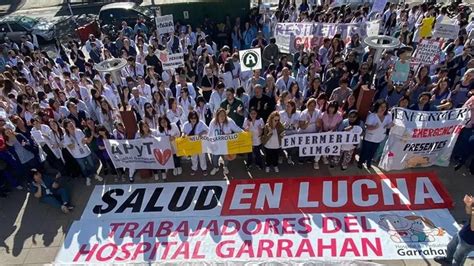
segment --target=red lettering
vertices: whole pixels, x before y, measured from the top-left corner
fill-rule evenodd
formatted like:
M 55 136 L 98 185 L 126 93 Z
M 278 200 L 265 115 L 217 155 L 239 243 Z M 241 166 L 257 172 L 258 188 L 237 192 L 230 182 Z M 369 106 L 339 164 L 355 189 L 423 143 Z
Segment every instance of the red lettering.
M 283 253 L 284 250 L 286 253 L 286 257 L 293 257 L 291 249 L 292 245 L 293 247 L 293 243 L 291 240 L 285 239 L 279 239 L 277 243 L 277 257 L 283 257 L 282 253 Z
M 182 221 L 178 226 L 175 231 L 174 231 L 169 235 L 172 237 L 173 237 L 180 233 L 184 236 L 188 236 L 189 230 L 189 226 L 188 221 Z
M 357 217 L 353 217 L 345 216 L 344 218 L 345 228 L 345 232 L 350 233 L 356 233 L 360 231 L 357 229 L 358 225 L 357 221 Z M 354 228 L 355 227 L 357 228 Z
M 204 221 L 203 220 L 199 220 L 198 226 L 197 226 L 195 231 L 190 234 L 190 236 L 195 236 L 199 234 L 201 229 L 202 229 Z
M 322 217 L 322 232 L 325 233 L 335 233 L 341 230 L 342 224 L 341 226 L 341 222 L 338 218 L 334 217 Z M 333 229 L 329 229 L 329 221 L 332 221 L 332 223 L 334 227 Z
M 119 227 L 124 225 L 126 223 L 112 223 L 110 224 L 111 230 L 108 235 L 109 238 L 112 238 L 115 234 L 117 230 Z
M 132 258 L 132 260 L 136 260 L 139 254 L 143 254 L 147 252 L 151 249 L 151 244 L 147 242 L 140 242 L 142 243 L 138 243 L 137 248 L 136 246 L 135 252 Z
M 135 222 L 128 222 L 130 223 L 126 223 L 122 232 L 120 235 L 120 238 L 124 238 L 127 234 L 131 237 L 133 238 L 135 237 L 135 233 L 134 230 L 136 230 L 139 226 L 139 224 Z
M 140 230 L 136 237 L 137 238 L 142 238 L 140 237 L 146 234 L 147 234 L 148 237 L 152 238 L 154 233 L 154 222 L 147 222 L 144 227 Z
M 216 255 L 221 258 L 230 258 L 232 257 L 234 252 L 234 248 L 232 247 L 230 247 L 226 249 L 227 253 L 224 254 L 222 251 L 224 245 L 230 244 L 234 245 L 236 241 L 232 240 L 225 240 L 220 242 L 219 242 L 216 247 Z
M 298 224 L 304 227 L 304 228 L 305 229 L 301 230 L 296 231 L 300 234 L 306 234 L 312 232 L 311 221 L 310 217 L 304 217 L 299 219 L 298 220 Z
M 100 247 L 96 254 L 96 257 L 97 261 L 102 262 L 106 262 L 113 258 L 116 254 L 118 249 L 117 245 L 114 243 L 108 243 Z M 108 253 L 104 251 L 109 247 L 111 247 L 111 250 L 109 254 L 108 255 L 104 255 Z
M 355 243 L 354 242 L 351 238 L 346 238 L 343 243 L 341 250 L 340 256 L 343 257 L 347 256 L 346 255 L 346 253 L 351 252 L 355 255 L 353 256 L 359 257 L 360 255 L 360 253 L 357 248 Z
M 212 232 L 214 236 L 215 235 L 219 235 L 219 230 L 217 220 L 211 220 L 204 230 L 203 231 L 201 235 L 202 236 L 204 236 L 210 232 Z
M 278 228 L 278 227 L 280 223 L 279 219 L 273 218 L 267 218 L 266 220 L 265 218 L 264 229 L 263 233 L 265 234 L 269 234 L 269 232 L 276 234 L 280 234 Z
M 369 247 L 372 252 L 375 255 L 380 257 L 383 256 L 383 251 L 380 239 L 379 237 L 375 238 L 375 246 L 373 242 L 372 242 L 367 238 L 361 238 L 361 240 L 362 252 L 363 256 L 369 256 L 368 251 Z
M 252 246 L 252 241 L 250 240 L 244 240 L 244 242 L 239 250 L 236 255 L 236 258 L 240 258 L 243 256 L 241 255 L 247 254 L 249 258 L 254 258 L 254 252 Z
M 73 260 L 75 262 L 77 262 L 81 256 L 85 255 L 87 256 L 85 260 L 86 262 L 90 261 L 90 260 L 94 254 L 98 246 L 98 244 L 93 244 L 90 250 L 86 250 L 87 246 L 89 245 L 85 244 L 82 244 L 78 252 L 76 254 Z
M 148 261 L 154 260 L 159 247 L 160 247 L 162 243 L 160 242 L 155 242 L 152 250 L 149 257 Z
M 318 240 L 317 238 L 317 251 L 318 257 L 327 257 L 325 256 L 324 255 L 324 250 L 330 250 L 331 254 L 330 256 L 334 257 L 337 255 L 336 248 L 336 239 L 332 238 L 330 240 L 330 244 L 326 245 L 323 242 L 324 239 L 319 238 Z
M 129 251 L 128 249 L 129 247 L 133 247 L 135 244 L 133 242 L 129 242 L 121 245 L 120 248 L 121 251 L 123 256 L 117 256 L 115 259 L 115 261 L 121 261 L 128 260 L 131 255 L 130 249 Z
M 245 221 L 242 226 L 242 232 L 243 232 L 248 235 L 252 235 L 257 233 L 260 232 L 261 228 L 261 224 L 260 220 L 256 219 L 249 219 Z M 255 229 L 254 227 L 252 231 L 252 227 L 249 225 L 252 223 L 255 223 Z
M 224 220 L 222 230 L 221 235 L 236 235 L 240 229 L 240 222 L 236 220 L 232 219 L 226 219 L 228 220 Z M 231 228 L 230 230 L 228 229 Z
M 295 257 L 300 258 L 303 253 L 307 253 L 310 257 L 314 257 L 315 255 L 312 245 L 309 239 L 302 239 L 302 240 L 299 245 L 295 255 Z
M 158 237 L 162 237 L 169 236 L 171 232 L 171 228 L 173 227 L 173 223 L 170 221 L 162 221 L 159 226 L 155 236 Z
M 257 252 L 257 256 L 258 258 L 262 258 L 263 256 L 263 252 L 266 252 L 266 257 L 271 258 L 273 257 L 273 254 L 272 249 L 274 245 L 274 242 L 271 240 L 265 239 L 263 239 L 259 241 Z
M 362 232 L 375 232 L 377 231 L 373 228 L 369 228 L 369 224 L 370 225 L 366 216 L 361 216 L 361 224 Z
M 164 245 L 164 249 L 161 259 L 163 260 L 167 259 L 169 251 L 170 251 L 171 246 L 176 245 L 177 245 L 177 242 L 162 242 L 163 247 Z
M 201 259 L 205 258 L 205 255 L 199 254 L 200 249 L 201 245 L 202 242 L 200 241 L 196 241 L 196 244 L 195 244 L 191 258 L 194 259 Z
M 282 223 L 283 229 L 283 233 L 288 234 L 295 234 L 295 231 L 293 229 L 295 225 L 295 222 L 296 218 L 284 218 Z
M 183 256 L 183 259 L 189 259 L 189 242 L 182 242 L 178 247 L 177 249 L 171 258 L 171 259 L 175 259 L 179 256 Z

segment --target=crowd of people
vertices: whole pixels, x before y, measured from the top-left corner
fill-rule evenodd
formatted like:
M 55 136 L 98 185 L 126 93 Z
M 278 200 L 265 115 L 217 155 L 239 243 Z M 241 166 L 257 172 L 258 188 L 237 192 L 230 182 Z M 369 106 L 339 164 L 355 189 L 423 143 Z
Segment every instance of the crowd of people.
M 27 185 L 41 200 L 67 212 L 72 208 L 67 191 L 61 187 L 61 176 L 84 177 L 87 185 L 109 176 L 117 181 L 134 181 L 134 174 L 115 167 L 103 144 L 108 139 L 125 139 L 127 125 L 121 118 L 119 110 L 132 110 L 135 115 L 138 129 L 135 138 L 148 138 L 156 136 L 169 136 L 171 141 L 180 136 L 204 135 L 215 136 L 247 131 L 252 132 L 252 150 L 243 161 L 249 171 L 279 172 L 282 165 L 311 163 L 316 171 L 322 164 L 345 170 L 349 167 L 369 168 L 380 159 L 384 142 L 393 124 L 390 110 L 395 107 L 427 111 L 466 107 L 474 110 L 474 47 L 470 37 L 474 27 L 464 12 L 450 16 L 444 7 L 424 4 L 414 6 L 390 4 L 380 14 L 371 14 L 369 5 L 350 7 L 311 6 L 304 0 L 299 6 L 285 0 L 277 12 L 260 14 L 255 7 L 247 17 L 227 18 L 220 29 L 210 18 L 199 25 L 185 25 L 175 21 L 175 32 L 160 36 L 139 17 L 134 26 L 122 21 L 118 37 L 90 35 L 86 42 L 81 43 L 72 36 L 57 42 L 57 55 L 53 57 L 36 45 L 26 35 L 19 44 L 5 38 L 1 44 L 4 67 L 0 76 L 1 93 L 0 98 L 0 196 L 5 196 L 11 188 L 22 189 Z M 403 48 L 385 51 L 378 62 L 374 62 L 375 50 L 365 46 L 359 33 L 346 37 L 339 34 L 326 38 L 314 47 L 298 46 L 297 53 L 281 54 L 273 30 L 277 22 L 363 23 L 380 18 L 380 33 L 400 38 Z M 436 65 L 418 65 L 411 69 L 407 81 L 401 84 L 392 82 L 394 63 L 402 52 L 415 49 L 420 40 L 418 29 L 423 18 L 435 17 L 437 22 L 447 18 L 461 27 L 456 40 L 444 40 L 440 62 Z M 362 145 L 344 145 L 340 156 L 300 157 L 297 148 L 281 149 L 282 138 L 287 135 L 319 132 L 352 131 L 357 127 L 364 128 Z M 228 162 L 234 157 L 203 154 L 192 156 L 189 163 L 173 154 L 175 169 L 169 169 L 174 176 L 182 175 L 184 167 L 188 167 L 191 175 L 216 175 L 221 169 L 225 175 L 229 173 Z M 454 156 L 456 170 L 464 165 L 474 149 L 472 122 L 462 130 Z M 261 48 L 263 69 L 242 72 L 237 51 L 249 48 Z M 117 85 L 111 74 L 101 74 L 93 66 L 110 58 L 124 58 L 128 63 L 121 71 L 122 83 Z M 157 52 L 165 50 L 172 53 L 184 52 L 184 65 L 172 70 L 164 70 Z M 356 102 L 364 85 L 375 89 L 372 110 L 367 114 L 359 113 Z M 153 171 L 154 180 L 168 180 L 168 170 Z M 474 163 L 470 163 L 470 171 L 474 174 Z M 99 165 L 103 172 L 100 176 L 97 171 Z

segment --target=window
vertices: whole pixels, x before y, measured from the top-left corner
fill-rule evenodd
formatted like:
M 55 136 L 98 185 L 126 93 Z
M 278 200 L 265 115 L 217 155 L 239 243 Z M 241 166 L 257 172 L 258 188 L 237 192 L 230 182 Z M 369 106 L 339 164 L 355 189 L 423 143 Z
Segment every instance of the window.
M 19 32 L 26 31 L 26 29 L 22 26 L 19 24 L 15 22 L 11 22 L 13 23 L 10 23 L 11 30 L 14 32 Z
M 18 21 L 21 26 L 27 29 L 30 29 L 34 27 L 34 25 L 36 25 L 38 21 L 32 18 L 28 17 L 20 17 L 19 21 Z

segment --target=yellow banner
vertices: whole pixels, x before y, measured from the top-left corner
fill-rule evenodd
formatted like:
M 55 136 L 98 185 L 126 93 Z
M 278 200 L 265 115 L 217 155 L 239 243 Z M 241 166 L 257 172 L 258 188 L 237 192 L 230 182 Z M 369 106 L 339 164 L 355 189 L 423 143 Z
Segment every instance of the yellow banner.
M 193 137 L 189 137 L 185 136 L 187 137 L 182 137 L 176 138 L 177 154 L 177 156 L 190 156 L 198 154 L 201 154 L 203 151 L 202 146 L 202 142 L 200 138 L 195 136 Z
M 177 156 L 190 156 L 203 153 L 209 153 L 217 155 L 224 155 L 248 153 L 252 152 L 252 136 L 250 132 L 242 132 L 229 135 L 212 137 L 202 136 L 182 137 L 176 138 Z
M 428 37 L 432 35 L 433 24 L 435 20 L 435 18 L 433 17 L 427 17 L 429 18 L 425 18 L 422 20 L 422 24 L 419 31 L 419 36 L 422 38 Z
M 235 139 L 227 141 L 227 146 L 228 154 L 235 154 L 248 153 L 252 152 L 252 136 L 250 132 L 244 132 L 236 134 L 239 136 Z

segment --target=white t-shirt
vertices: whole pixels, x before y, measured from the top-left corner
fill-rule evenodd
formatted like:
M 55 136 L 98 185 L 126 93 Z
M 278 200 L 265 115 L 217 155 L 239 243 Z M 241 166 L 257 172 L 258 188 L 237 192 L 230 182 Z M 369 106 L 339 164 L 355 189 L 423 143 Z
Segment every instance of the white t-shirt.
M 298 127 L 300 115 L 300 111 L 296 111 L 296 112 L 290 115 L 285 111 L 284 110 L 279 112 L 280 116 L 280 120 L 281 122 L 284 126 L 286 131 L 286 135 L 290 135 L 296 133 Z
M 375 143 L 379 143 L 383 141 L 386 135 L 386 130 L 388 130 L 384 127 L 388 125 L 392 122 L 392 116 L 389 112 L 384 118 L 381 122 L 379 118 L 376 113 L 370 113 L 367 118 L 366 123 L 366 125 L 371 126 L 379 125 L 376 129 L 371 130 L 367 129 L 365 135 L 364 140 Z
M 243 126 L 243 128 L 247 130 L 252 133 L 252 145 L 254 146 L 258 146 L 261 144 L 260 133 L 264 126 L 264 123 L 262 118 L 257 119 L 255 122 L 253 122 L 247 118 L 246 117 Z
M 276 149 L 280 148 L 280 144 L 279 143 L 277 129 L 273 129 L 272 135 L 269 140 L 268 140 L 264 146 L 269 149 Z
M 309 124 L 306 129 L 302 129 L 302 128 L 299 129 L 299 133 L 316 133 L 317 129 L 316 124 L 316 122 L 320 116 L 321 112 L 317 109 L 315 109 L 312 115 L 308 112 L 308 109 L 306 109 L 300 113 L 299 121 L 309 121 Z
M 85 137 L 84 133 L 80 130 L 76 128 L 75 134 L 70 136 L 67 135 L 69 134 L 64 134 L 64 139 L 63 141 L 64 145 L 74 158 L 84 158 L 90 155 L 92 153 L 87 145 L 82 143 L 82 141 Z M 70 144 L 74 144 L 73 148 L 69 147 Z
M 194 132 L 194 135 L 198 135 L 209 130 L 205 123 L 204 122 L 200 120 L 196 125 Z M 185 135 L 189 135 L 192 130 L 193 126 L 191 123 L 187 122 L 183 125 L 183 132 Z

